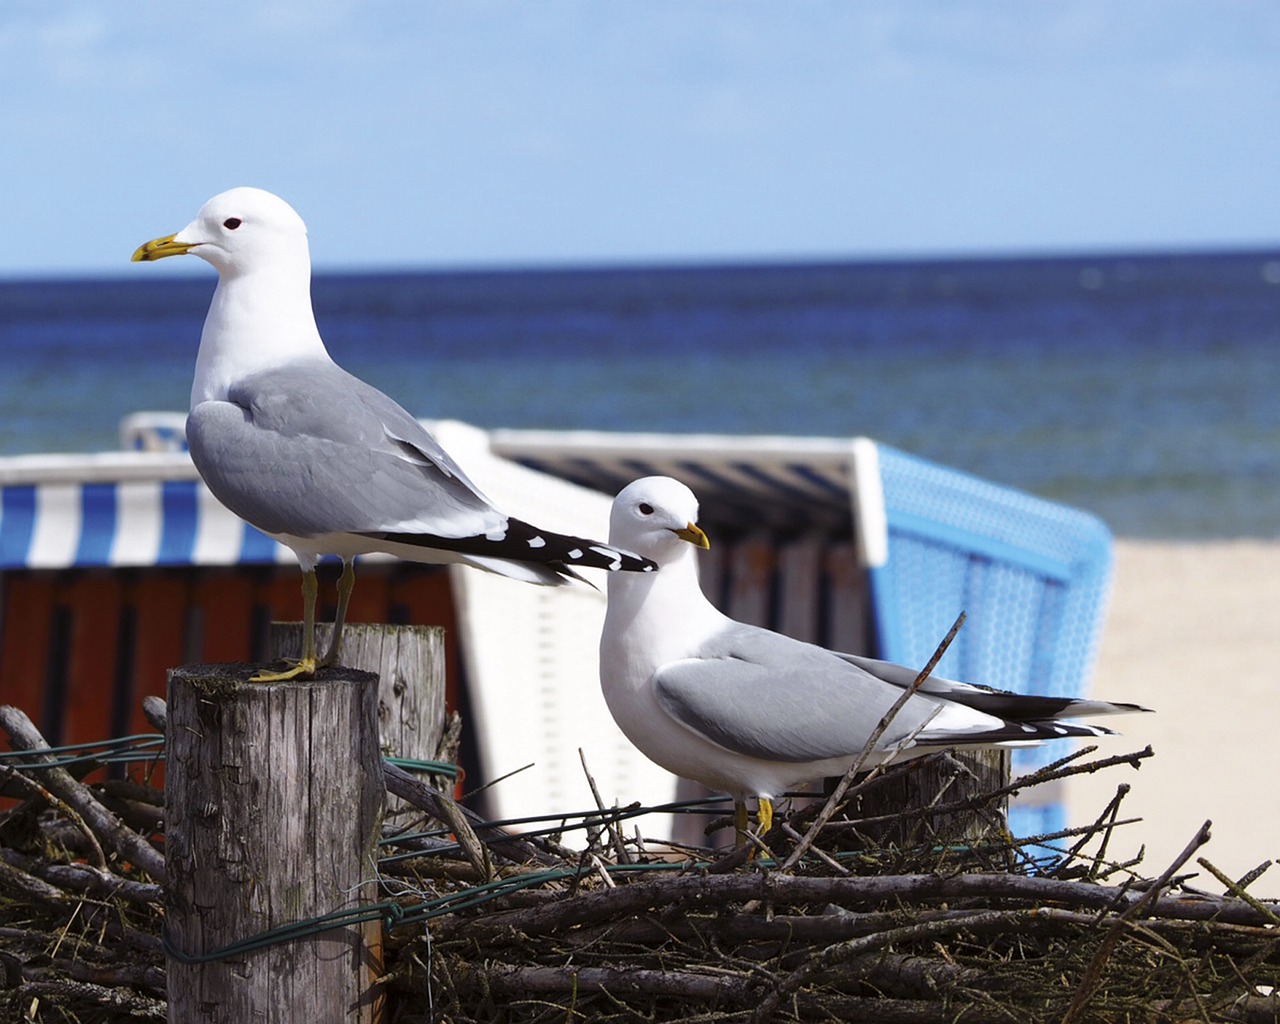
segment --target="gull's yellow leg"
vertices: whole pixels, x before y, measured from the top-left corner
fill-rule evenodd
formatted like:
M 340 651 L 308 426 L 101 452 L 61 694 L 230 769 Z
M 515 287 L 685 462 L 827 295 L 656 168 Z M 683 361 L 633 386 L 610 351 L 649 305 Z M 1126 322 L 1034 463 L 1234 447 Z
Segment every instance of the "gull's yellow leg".
M 758 834 L 762 838 L 771 830 L 772 826 L 773 812 L 771 799 L 764 797 L 758 797 L 758 805 L 757 816 L 759 824 L 759 830 Z
M 303 625 L 303 657 L 285 671 L 277 673 L 262 672 L 250 678 L 250 682 L 276 682 L 314 675 L 317 668 L 314 631 L 316 602 L 318 591 L 318 581 L 314 569 L 304 572 L 302 588 L 304 604 Z
M 342 573 L 338 583 L 338 601 L 332 635 L 327 651 L 319 663 L 319 667 L 329 667 L 336 664 L 341 655 L 341 638 L 350 597 L 355 585 L 355 574 L 352 560 L 344 560 Z
M 771 799 L 761 796 L 757 800 L 757 816 L 759 823 L 757 838 L 753 838 L 753 845 L 748 854 L 748 860 L 754 860 L 758 848 L 763 848 L 761 841 L 772 827 L 773 813 Z M 749 819 L 745 801 L 735 800 L 735 849 L 740 849 L 747 840 Z

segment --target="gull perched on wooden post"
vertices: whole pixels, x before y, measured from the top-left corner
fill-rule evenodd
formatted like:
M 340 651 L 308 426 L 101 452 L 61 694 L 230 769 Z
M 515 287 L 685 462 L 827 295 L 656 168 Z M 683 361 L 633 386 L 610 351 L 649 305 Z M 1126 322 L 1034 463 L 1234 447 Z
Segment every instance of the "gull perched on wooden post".
M 142 244 L 131 259 L 146 262 L 189 253 L 206 260 L 219 274 L 201 337 L 187 422 L 187 438 L 193 462 L 212 493 L 237 515 L 294 551 L 304 574 L 304 650 L 301 660 L 286 672 L 258 675 L 259 682 L 306 676 L 338 659 L 348 598 L 354 585 L 353 558 L 363 553 L 386 552 L 408 560 L 436 563 L 459 562 L 532 583 L 557 586 L 579 577 L 577 567 L 638 571 L 652 568 L 652 563 L 600 542 L 549 532 L 510 517 L 493 506 L 429 432 L 391 398 L 340 368 L 329 356 L 315 323 L 310 296 L 310 261 L 306 227 L 296 212 L 279 197 L 256 188 L 236 188 L 211 198 L 181 232 Z M 314 637 L 317 561 L 326 554 L 343 560 L 333 638 L 325 656 L 317 660 Z
M 660 568 L 653 574 L 617 574 L 608 579 L 608 603 L 600 650 L 600 675 L 605 701 L 622 731 L 642 753 L 670 772 L 733 796 L 738 832 L 746 831 L 746 798 L 757 797 L 761 835 L 771 828 L 773 800 L 788 790 L 825 777 L 842 776 L 864 749 L 882 720 L 919 674 L 914 670 L 868 658 L 834 652 L 729 618 L 709 603 L 698 583 L 696 554 L 710 542 L 697 523 L 699 502 L 687 486 L 669 477 L 646 477 L 629 484 L 616 497 L 611 510 L 610 542 L 653 560 Z M 1008 693 L 930 675 L 899 710 L 863 761 L 867 768 L 895 756 L 913 756 L 944 747 L 1021 746 L 1063 737 L 1109 735 L 1104 727 L 1062 723 L 1058 719 L 1147 710 L 1136 705 Z

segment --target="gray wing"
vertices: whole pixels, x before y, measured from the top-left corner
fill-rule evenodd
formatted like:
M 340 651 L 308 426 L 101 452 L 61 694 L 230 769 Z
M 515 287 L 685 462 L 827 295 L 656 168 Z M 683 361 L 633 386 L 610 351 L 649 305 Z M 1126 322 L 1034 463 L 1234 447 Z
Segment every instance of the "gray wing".
M 384 394 L 331 363 L 307 361 L 259 372 L 243 379 L 231 388 L 228 401 L 206 401 L 193 408 L 187 420 L 187 437 L 193 460 L 212 492 L 235 513 L 265 532 L 310 536 L 334 532 L 420 531 L 447 537 L 476 536 L 501 527 L 507 522 L 428 432 L 408 412 Z
M 796 763 L 856 755 L 902 691 L 819 647 L 736 622 L 703 645 L 697 656 L 666 664 L 654 676 L 656 695 L 663 708 L 689 729 L 733 752 L 773 761 Z M 938 703 L 923 697 L 911 699 L 895 718 L 881 745 L 890 745 L 906 737 L 934 714 Z M 975 715 L 987 725 L 991 720 Z

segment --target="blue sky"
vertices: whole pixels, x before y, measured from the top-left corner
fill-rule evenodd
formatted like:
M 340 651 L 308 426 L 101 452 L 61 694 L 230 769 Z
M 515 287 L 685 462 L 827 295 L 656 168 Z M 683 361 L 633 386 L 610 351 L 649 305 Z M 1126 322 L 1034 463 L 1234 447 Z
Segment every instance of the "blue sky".
M 265 187 L 289 199 L 309 223 L 315 264 L 325 269 L 760 260 L 1280 245 L 1280 4 L 1265 0 L 472 0 L 360 3 L 7 0 L 0 17 L 0 175 L 8 194 L 0 276 L 129 273 L 128 256 L 139 242 L 182 227 L 209 195 L 240 183 Z

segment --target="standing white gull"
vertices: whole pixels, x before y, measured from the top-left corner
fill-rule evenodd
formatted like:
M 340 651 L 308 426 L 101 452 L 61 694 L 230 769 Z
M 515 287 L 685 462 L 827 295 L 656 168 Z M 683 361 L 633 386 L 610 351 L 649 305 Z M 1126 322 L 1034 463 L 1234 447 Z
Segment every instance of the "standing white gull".
M 132 256 L 134 262 L 192 253 L 213 265 L 219 277 L 200 340 L 186 434 L 193 462 L 213 494 L 237 515 L 295 551 L 304 575 L 304 652 L 300 662 L 285 672 L 255 677 L 264 681 L 306 676 L 338 659 L 356 555 L 378 551 L 421 562 L 459 562 L 532 583 L 558 585 L 578 577 L 578 567 L 639 571 L 653 568 L 650 562 L 601 543 L 541 530 L 498 511 L 418 421 L 389 397 L 340 368 L 329 356 L 315 323 L 310 296 L 310 260 L 305 223 L 289 205 L 269 192 L 240 187 L 211 198 L 181 232 L 145 243 Z M 343 559 L 333 637 L 326 655 L 317 661 L 314 637 L 317 561 L 327 553 Z
M 600 653 L 601 685 L 607 705 L 622 731 L 641 752 L 668 771 L 732 795 L 739 832 L 746 827 L 746 798 L 757 797 L 762 835 L 772 824 L 772 800 L 788 790 L 824 777 L 843 775 L 862 752 L 880 722 L 919 673 L 887 662 L 834 652 L 729 618 L 708 602 L 698 583 L 696 553 L 710 543 L 697 524 L 699 502 L 686 485 L 667 477 L 645 477 L 630 484 L 617 495 L 611 510 L 610 541 L 651 559 L 660 567 L 656 573 L 611 575 Z M 1066 736 L 1097 736 L 1111 731 L 1100 727 L 1060 723 L 1057 719 L 1146 710 L 1135 705 L 1014 694 L 930 676 L 900 709 L 863 764 L 869 767 L 896 755 L 915 756 L 942 747 L 1025 745 Z

